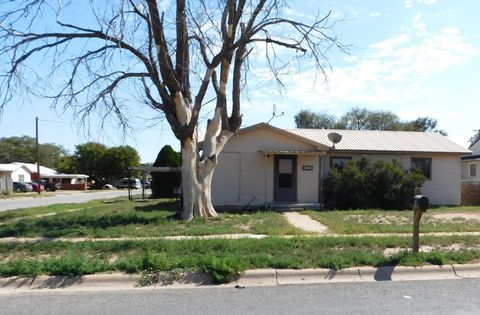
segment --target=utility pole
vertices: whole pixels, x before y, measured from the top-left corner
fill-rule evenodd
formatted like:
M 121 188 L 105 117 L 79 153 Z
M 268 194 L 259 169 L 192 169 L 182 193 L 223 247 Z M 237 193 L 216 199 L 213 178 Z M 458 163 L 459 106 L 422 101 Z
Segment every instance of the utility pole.
M 37 174 L 38 194 L 41 194 L 41 189 L 40 174 L 40 170 L 39 151 L 39 144 L 38 137 L 39 139 L 38 126 L 38 117 L 36 117 L 36 154 L 37 170 Z

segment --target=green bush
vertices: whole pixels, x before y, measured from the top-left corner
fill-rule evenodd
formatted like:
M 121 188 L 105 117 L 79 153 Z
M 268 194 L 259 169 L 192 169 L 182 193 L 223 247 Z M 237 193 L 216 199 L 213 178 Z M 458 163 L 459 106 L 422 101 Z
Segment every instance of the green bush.
M 362 159 L 353 161 L 347 164 L 342 168 L 332 168 L 328 178 L 325 181 L 325 206 L 330 209 L 406 209 L 411 207 L 415 187 L 422 185 L 426 178 L 417 171 L 405 171 L 399 162 L 393 159 L 391 162 L 377 161 L 373 162 L 363 157 Z
M 174 197 L 176 189 L 180 186 L 181 182 L 181 177 L 180 173 L 172 172 L 163 173 L 157 172 L 152 172 L 152 181 L 151 185 L 152 193 L 152 198 Z M 156 160 L 153 165 L 155 167 L 177 167 L 181 166 L 181 158 L 179 153 L 175 152 L 171 146 L 165 145 L 161 150 L 158 155 Z

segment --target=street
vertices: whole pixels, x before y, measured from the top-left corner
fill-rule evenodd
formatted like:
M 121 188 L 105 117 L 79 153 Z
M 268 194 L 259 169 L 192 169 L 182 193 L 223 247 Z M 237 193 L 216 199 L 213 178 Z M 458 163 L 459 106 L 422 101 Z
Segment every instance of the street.
M 128 190 L 124 190 L 98 191 L 91 192 L 89 191 L 62 191 L 58 192 L 53 196 L 38 198 L 22 198 L 0 199 L 0 211 L 4 211 L 8 210 L 34 207 L 65 203 L 80 203 L 87 202 L 92 200 L 113 198 L 121 196 L 128 196 Z M 132 194 L 141 194 L 141 190 L 133 190 Z M 146 196 L 150 195 L 148 190 L 148 194 L 146 191 Z
M 345 283 L 310 285 L 293 285 L 262 287 L 247 287 L 243 289 L 221 287 L 189 289 L 152 289 L 129 291 L 64 292 L 59 290 L 5 295 L 0 295 L 0 314 L 113 314 L 117 315 L 138 314 L 290 314 L 478 314 L 480 310 L 480 279 L 462 279 L 441 281 L 409 281 L 362 283 Z

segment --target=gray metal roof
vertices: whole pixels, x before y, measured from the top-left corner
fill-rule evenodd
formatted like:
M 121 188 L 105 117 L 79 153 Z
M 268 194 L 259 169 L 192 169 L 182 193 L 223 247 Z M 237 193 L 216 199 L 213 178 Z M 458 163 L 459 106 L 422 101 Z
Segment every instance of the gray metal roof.
M 421 132 L 397 131 L 344 130 L 316 129 L 287 129 L 286 131 L 314 142 L 331 147 L 332 143 L 328 138 L 328 133 L 335 132 L 342 135 L 342 140 L 335 145 L 335 150 L 342 151 L 365 151 L 388 152 L 444 153 L 471 154 L 471 151 L 455 143 L 444 136 L 437 133 Z

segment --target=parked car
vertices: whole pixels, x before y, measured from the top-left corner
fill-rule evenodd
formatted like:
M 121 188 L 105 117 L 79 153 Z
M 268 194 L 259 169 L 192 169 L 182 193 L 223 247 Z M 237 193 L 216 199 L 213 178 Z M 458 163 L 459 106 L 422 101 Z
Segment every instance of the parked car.
M 118 189 L 130 188 L 131 189 L 139 189 L 142 187 L 141 182 L 138 178 L 123 178 L 116 183 L 115 187 Z
M 46 191 L 55 191 L 59 188 L 56 183 L 51 182 L 46 180 L 41 180 L 40 182 L 44 187 Z M 38 182 L 36 181 L 32 181 L 36 183 Z
M 40 192 L 45 190 L 45 186 L 40 184 L 40 185 L 36 182 L 30 182 L 28 183 L 32 186 L 33 190 L 33 191 L 37 192 L 41 191 Z
M 32 192 L 33 190 L 32 185 L 28 183 L 20 182 L 13 182 L 13 190 L 16 192 Z

